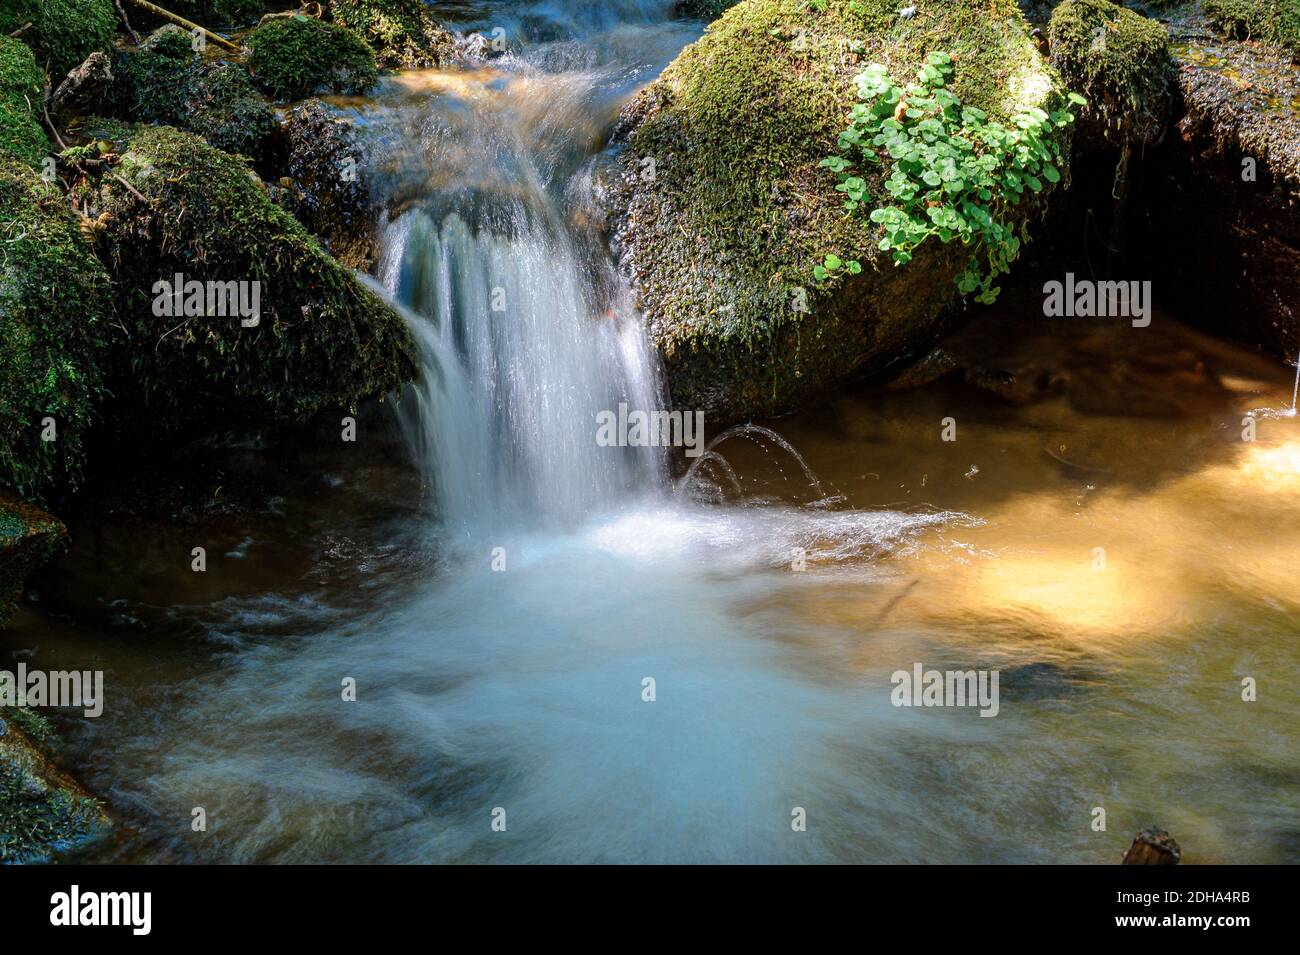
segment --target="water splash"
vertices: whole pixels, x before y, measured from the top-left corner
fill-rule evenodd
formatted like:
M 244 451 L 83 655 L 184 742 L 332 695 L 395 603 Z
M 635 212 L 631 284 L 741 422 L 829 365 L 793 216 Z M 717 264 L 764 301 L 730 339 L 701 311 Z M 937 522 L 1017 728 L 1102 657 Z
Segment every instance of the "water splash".
M 798 465 L 817 495 L 819 501 L 827 500 L 828 496 L 819 479 L 796 449 L 777 432 L 764 426 L 748 423 L 731 427 L 713 438 L 706 446 L 705 453 L 695 460 L 677 484 L 676 494 L 680 497 L 690 489 L 705 461 L 720 458 L 715 449 L 721 444 L 733 438 L 740 437 L 749 440 L 757 445 L 770 455 L 770 446 L 758 441 L 756 436 L 761 436 L 787 453 Z M 734 471 L 728 463 L 728 469 L 734 477 Z

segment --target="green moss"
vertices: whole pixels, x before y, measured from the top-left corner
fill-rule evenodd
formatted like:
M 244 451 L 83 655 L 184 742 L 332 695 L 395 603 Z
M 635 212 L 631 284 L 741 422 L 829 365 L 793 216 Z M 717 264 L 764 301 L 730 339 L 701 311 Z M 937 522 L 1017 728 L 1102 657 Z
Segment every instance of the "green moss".
M 242 27 L 256 23 L 262 15 L 291 7 L 291 3 L 280 0 L 172 0 L 161 5 L 174 12 L 206 27 Z M 134 21 L 135 15 L 134 10 L 132 16 Z
M 1230 36 L 1243 39 L 1257 39 L 1277 45 L 1289 52 L 1293 58 L 1300 56 L 1300 0 L 1203 0 L 1204 10 L 1216 27 Z
M 1105 0 L 1067 0 L 1054 10 L 1049 27 L 1053 62 L 1069 86 L 1089 100 L 1082 114 L 1085 121 L 1099 122 L 1112 140 L 1154 143 L 1163 137 L 1175 82 L 1175 73 L 1166 30 L 1161 24 Z
M 117 16 L 110 0 L 6 0 L 0 7 L 0 34 L 7 35 L 28 23 L 32 24 L 18 36 L 35 51 L 37 60 L 48 72 L 55 85 L 92 52 L 109 49 L 117 24 Z
M 243 66 L 222 61 L 203 61 L 191 47 L 189 34 L 169 24 L 153 34 L 136 50 L 126 51 L 117 58 L 114 98 L 117 110 L 134 120 L 171 125 L 202 135 L 213 146 L 258 160 L 263 159 L 276 126 L 273 108 L 256 89 Z
M 75 485 L 82 471 L 84 439 L 95 421 L 101 386 L 98 364 L 112 311 L 108 275 L 86 248 L 62 194 L 17 160 L 0 154 L 0 482 L 37 497 L 57 485 Z M 54 440 L 43 440 L 45 418 L 54 419 Z
M 44 77 L 30 50 L 18 40 L 0 36 L 0 150 L 4 150 L 32 166 L 38 166 L 49 153 L 50 145 L 34 108 L 42 102 Z
M 1052 106 L 1060 94 L 1033 44 L 1014 0 L 935 0 L 904 21 L 894 0 L 810 4 L 797 0 L 744 0 L 726 12 L 637 99 L 623 119 L 632 131 L 623 163 L 632 181 L 626 214 L 618 224 L 626 269 L 633 275 L 655 339 L 671 361 L 675 400 L 714 411 L 718 418 L 783 410 L 838 380 L 876 365 L 910 346 L 952 302 L 959 249 L 929 250 L 912 265 L 898 270 L 875 249 L 883 230 L 845 211 L 833 177 L 817 165 L 833 152 L 856 99 L 852 77 L 872 61 L 882 63 L 897 75 L 912 76 L 933 50 L 949 50 L 957 59 L 953 90 L 963 101 L 1005 121 L 1021 106 Z M 862 275 L 816 287 L 811 272 L 827 253 L 865 250 Z
M 56 768 L 20 727 L 42 719 L 29 711 L 4 708 L 0 712 L 4 732 L 0 737 L 0 865 L 47 860 L 53 853 L 70 847 L 103 831 L 108 823 L 99 804 Z
M 37 569 L 49 562 L 61 546 L 67 531 L 59 520 L 10 491 L 0 487 L 0 624 L 14 612 L 26 579 Z M 27 727 L 29 734 L 38 738 L 43 734 L 39 718 L 33 715 L 33 722 Z
M 354 93 L 363 91 L 376 81 L 377 71 L 374 53 L 355 31 L 302 16 L 271 19 L 251 32 L 245 41 L 251 52 L 250 67 L 255 78 L 279 99 L 299 99 L 318 92 Z
M 366 39 L 376 52 L 380 65 L 387 67 L 434 67 L 445 63 L 453 53 L 455 40 L 452 34 L 438 25 L 429 8 L 422 0 L 329 0 L 328 11 L 333 22 L 353 30 Z
M 164 433 L 299 421 L 322 410 L 353 407 L 364 398 L 383 395 L 415 376 L 414 348 L 402 318 L 322 250 L 297 221 L 272 203 L 244 160 L 213 149 L 196 136 L 165 127 L 144 127 L 134 136 L 116 168 L 149 200 L 147 207 L 113 179 L 103 182 L 103 206 L 111 215 L 104 237 L 105 256 L 117 278 L 118 314 L 127 332 L 114 362 L 115 395 L 140 409 L 143 419 Z M 259 282 L 260 314 L 256 327 L 244 327 L 238 317 L 154 315 L 162 281 L 170 282 L 176 272 L 195 282 Z

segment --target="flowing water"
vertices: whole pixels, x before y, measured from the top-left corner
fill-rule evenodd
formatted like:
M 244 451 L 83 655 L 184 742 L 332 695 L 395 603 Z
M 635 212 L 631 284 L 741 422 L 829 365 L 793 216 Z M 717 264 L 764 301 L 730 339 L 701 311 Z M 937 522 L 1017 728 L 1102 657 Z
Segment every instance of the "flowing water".
M 384 148 L 395 186 L 378 279 L 408 313 L 425 371 L 394 417 L 365 417 L 356 451 L 331 439 L 312 449 L 232 450 L 229 471 L 268 485 L 253 511 L 199 510 L 166 522 L 88 521 L 42 600 L 0 638 L 34 665 L 106 669 L 105 716 L 62 720 L 69 764 L 114 813 L 115 836 L 82 852 L 89 860 L 271 862 L 1115 861 L 1137 827 L 1158 822 L 1182 841 L 1188 861 L 1295 861 L 1300 852 L 1298 568 L 1300 512 L 1300 424 L 1261 417 L 1257 442 L 1237 439 L 1246 409 L 1286 402 L 1286 371 L 1187 331 L 1163 315 L 1137 347 L 1192 358 L 1153 368 L 1134 358 L 1112 408 L 1072 392 L 1017 407 L 957 381 L 894 395 L 854 390 L 814 412 L 717 435 L 688 471 L 659 450 L 596 446 L 597 411 L 662 406 L 660 370 L 597 229 L 603 146 L 622 102 L 700 33 L 699 23 L 672 19 L 670 1 L 463 5 L 463 30 L 506 30 L 514 53 L 476 68 L 402 74 L 356 110 Z M 924 667 L 1000 671 L 1000 712 L 891 706 L 891 673 Z M 1041 337 L 1028 354 L 1098 388 L 1097 353 L 1119 346 L 1051 333 L 1010 306 L 988 317 L 980 341 L 1035 323 Z M 212 556 L 207 574 L 189 573 L 189 548 L 202 542 Z M 958 417 L 958 441 L 939 440 L 946 415 Z M 1241 679 L 1257 678 L 1259 700 L 1241 702 Z M 207 810 L 208 832 L 190 831 L 196 806 Z M 1108 832 L 1093 831 L 1094 806 L 1108 810 Z M 1137 381 L 1150 408 L 1123 391 Z

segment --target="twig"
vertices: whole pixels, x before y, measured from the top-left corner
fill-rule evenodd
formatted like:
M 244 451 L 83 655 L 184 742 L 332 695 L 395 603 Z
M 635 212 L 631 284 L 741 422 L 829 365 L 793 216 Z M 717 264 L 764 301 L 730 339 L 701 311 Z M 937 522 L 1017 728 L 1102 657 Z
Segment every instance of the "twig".
M 127 31 L 135 45 L 139 46 L 141 42 L 139 37 L 133 28 L 121 3 L 121 0 L 114 0 L 114 4 Z
M 10 38 L 15 38 L 33 25 L 30 21 L 25 23 L 7 35 Z
M 112 170 L 108 170 L 108 174 L 118 181 L 134 196 L 142 203 L 147 206 L 150 204 L 148 199 L 123 177 Z M 68 147 L 50 117 L 44 103 L 42 109 L 46 124 L 50 130 L 59 146 L 61 151 L 66 151 Z M 81 165 L 79 161 L 70 157 L 64 158 L 85 177 L 89 178 L 89 172 Z

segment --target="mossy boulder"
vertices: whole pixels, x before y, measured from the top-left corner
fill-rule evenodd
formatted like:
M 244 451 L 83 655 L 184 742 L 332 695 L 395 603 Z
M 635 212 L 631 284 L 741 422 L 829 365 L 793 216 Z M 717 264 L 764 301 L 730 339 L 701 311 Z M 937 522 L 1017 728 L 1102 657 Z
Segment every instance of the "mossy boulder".
M 16 39 L 0 36 L 0 148 L 32 166 L 37 166 L 49 153 L 50 145 L 35 109 L 43 100 L 44 75 L 29 48 Z
M 1106 0 L 1066 0 L 1054 9 L 1049 26 L 1052 62 L 1070 88 L 1084 96 L 1088 102 L 1079 115 L 1084 140 L 1151 145 L 1163 140 L 1171 113 L 1176 76 L 1165 26 Z
M 871 63 L 882 63 L 897 77 L 912 77 L 933 51 L 956 54 L 954 93 L 1002 122 L 1026 107 L 1052 108 L 1064 94 L 1033 44 L 1015 0 L 945 0 L 921 5 L 913 17 L 902 19 L 894 0 L 830 3 L 820 10 L 799 0 L 743 0 L 718 19 L 627 107 L 620 121 L 622 179 L 612 185 L 614 242 L 666 364 L 674 405 L 708 411 L 714 424 L 790 410 L 853 378 L 878 371 L 927 347 L 959 300 L 954 280 L 970 259 L 971 249 L 927 241 L 906 266 L 897 267 L 877 247 L 885 231 L 862 214 L 847 214 L 835 178 L 819 164 L 833 153 L 857 100 L 853 78 Z M 813 270 L 829 252 L 853 252 L 862 265 L 862 273 L 818 283 Z M 872 196 L 885 194 L 879 177 L 868 182 Z M 1034 206 L 1027 202 L 1015 215 L 1028 219 Z
M 141 127 L 124 147 L 116 170 L 145 198 L 146 203 L 113 178 L 103 180 L 100 202 L 109 219 L 99 248 L 116 278 L 118 317 L 126 332 L 113 361 L 115 394 L 122 403 L 137 405 L 153 432 L 203 432 L 301 421 L 325 409 L 352 408 L 365 398 L 383 396 L 415 376 L 414 346 L 402 318 L 347 269 L 330 257 L 296 220 L 272 202 L 244 159 L 212 148 L 198 137 L 169 127 Z M 176 301 L 175 275 L 204 289 L 200 297 Z
M 19 34 L 20 39 L 32 48 L 38 61 L 48 72 L 53 83 L 57 84 L 68 72 L 77 66 L 92 52 L 109 49 L 116 29 L 117 17 L 111 0 L 6 0 L 0 6 L 0 34 L 7 36 L 28 23 L 32 24 Z
M 54 764 L 47 751 L 53 744 L 53 734 L 46 720 L 29 708 L 2 707 L 0 711 L 0 865 L 46 861 L 55 853 L 72 847 L 105 832 L 109 824 L 100 804 Z
M 299 15 L 268 20 L 251 32 L 245 41 L 251 52 L 249 67 L 255 78 L 279 100 L 296 100 L 315 94 L 338 93 L 360 93 L 372 85 L 378 76 L 374 53 L 362 37 L 350 29 Z
M 440 66 L 454 58 L 456 40 L 454 35 L 440 26 L 423 0 L 329 0 L 328 14 L 334 23 L 353 30 L 364 38 L 375 51 L 379 65 L 388 68 L 406 67 L 411 68 Z
M 1300 57 L 1300 0 L 1203 0 L 1203 7 L 1211 22 L 1221 31 L 1234 38 L 1261 40 L 1284 49 L 1294 59 Z
M 189 33 L 169 24 L 149 36 L 138 49 L 123 52 L 118 58 L 113 95 L 116 110 L 131 120 L 175 126 L 202 136 L 214 147 L 260 161 L 267 155 L 276 126 L 275 111 L 254 85 L 243 66 L 222 60 L 204 60 L 192 48 Z
M 82 471 L 86 438 L 95 422 L 102 387 L 99 367 L 112 314 L 110 283 L 107 273 L 89 252 L 63 195 L 18 159 L 0 153 L 0 485 L 12 486 L 29 496 L 40 496 L 56 486 L 75 486 Z
M 56 554 L 66 536 L 66 529 L 60 521 L 10 490 L 0 487 L 0 624 L 14 612 L 26 580 L 34 571 L 49 562 Z
M 370 160 L 368 146 L 348 120 L 317 100 L 309 100 L 286 112 L 282 126 L 287 149 L 286 168 L 296 187 L 294 214 L 315 234 L 326 242 L 329 252 L 349 267 L 368 270 L 378 252 L 378 224 L 381 208 L 365 173 Z

